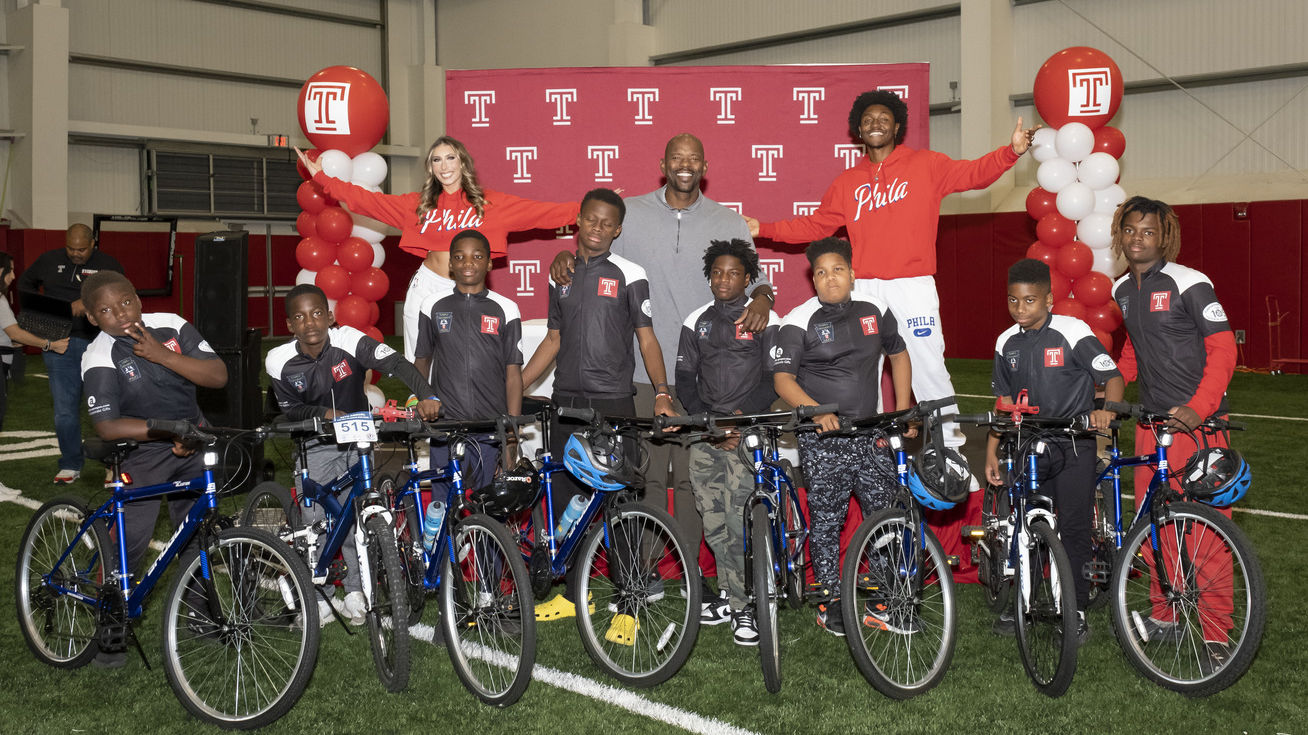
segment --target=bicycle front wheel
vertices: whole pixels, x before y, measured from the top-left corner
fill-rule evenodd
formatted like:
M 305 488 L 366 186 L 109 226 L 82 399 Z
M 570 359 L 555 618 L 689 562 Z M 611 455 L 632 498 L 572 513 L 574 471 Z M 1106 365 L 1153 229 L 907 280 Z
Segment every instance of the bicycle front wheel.
M 279 538 L 284 538 L 300 529 L 300 516 L 299 509 L 287 488 L 275 482 L 268 481 L 259 483 L 249 493 L 241 515 L 241 525 L 266 531 Z
M 163 655 L 166 678 L 181 702 L 195 717 L 225 729 L 260 728 L 280 718 L 296 703 L 307 685 L 317 659 L 320 632 L 315 597 L 309 573 L 302 560 L 281 540 L 254 528 L 233 528 L 220 533 L 206 551 L 208 579 L 199 547 L 184 553 L 167 595 L 163 619 Z
M 841 600 L 847 633 L 846 640 L 857 667 L 871 685 L 886 696 L 905 700 L 928 692 L 942 680 L 950 664 L 956 641 L 956 612 L 953 580 L 943 548 L 931 532 L 921 527 L 903 510 L 894 509 L 878 512 L 859 524 L 847 552 L 841 579 Z
M 1011 606 L 1012 579 L 1006 573 L 1008 554 L 1007 536 L 1000 531 L 1000 524 L 1008 519 L 1010 515 L 1008 488 L 987 485 L 983 491 L 982 521 L 986 534 L 976 541 L 978 580 L 984 591 L 987 605 L 992 612 L 999 613 Z
M 467 689 L 483 703 L 504 708 L 517 701 L 527 688 L 535 659 L 536 641 L 534 610 L 526 568 L 516 544 L 503 524 L 485 515 L 477 514 L 458 521 L 450 538 L 458 563 L 451 563 L 448 549 L 442 549 L 442 578 L 440 596 L 442 628 L 447 650 L 459 678 Z
M 784 497 L 781 509 L 783 516 L 785 535 L 784 557 L 780 562 L 789 564 L 785 588 L 787 601 L 791 609 L 799 609 L 805 604 L 808 587 L 807 575 L 808 565 L 806 550 L 808 526 L 796 496 L 783 486 L 782 493 Z
M 1113 498 L 1115 492 L 1111 477 L 1106 477 L 1095 486 L 1091 535 L 1092 553 L 1089 570 L 1074 570 L 1074 573 L 1088 574 L 1089 584 L 1089 598 L 1087 609 L 1102 608 L 1108 601 L 1108 591 L 1116 554 L 1116 519 Z M 1096 471 L 1098 476 L 1107 468 L 1107 460 L 1100 459 Z
M 116 552 L 104 521 L 98 521 L 74 543 L 87 514 L 86 506 L 80 499 L 62 495 L 43 504 L 31 518 L 20 540 L 15 577 L 15 594 L 19 627 L 30 650 L 41 662 L 54 667 L 70 669 L 86 665 L 98 652 L 96 641 L 98 626 L 96 599 L 111 570 L 116 568 Z M 88 596 L 90 601 L 77 600 L 70 593 Z
M 1128 534 L 1114 570 L 1110 595 L 1116 636 L 1129 661 L 1141 674 L 1163 687 L 1190 696 L 1207 696 L 1231 686 L 1247 671 L 1255 656 L 1264 631 L 1266 592 L 1260 564 L 1248 538 L 1235 523 L 1207 505 L 1179 501 L 1167 506 L 1157 527 L 1158 550 L 1153 549 L 1150 518 L 1141 519 Z
M 639 687 L 655 686 L 673 676 L 687 660 L 698 634 L 702 584 L 689 545 L 668 514 L 659 509 L 628 503 L 619 507 L 608 522 L 592 526 L 582 544 L 580 554 L 569 573 L 574 575 L 574 589 L 578 590 L 577 623 L 583 645 L 596 664 L 622 682 Z
M 400 692 L 407 686 L 410 669 L 410 649 L 408 597 L 405 574 L 396 545 L 395 534 L 382 515 L 374 515 L 368 519 L 364 526 L 372 598 L 366 615 L 373 658 L 379 678 L 389 692 Z
M 1044 519 L 1029 520 L 1027 531 L 1028 543 L 1025 552 L 1019 551 L 1017 582 L 1013 588 L 1014 614 L 1018 646 L 1023 665 L 1038 690 L 1051 697 L 1061 696 L 1069 687 L 1076 669 L 1078 619 L 1074 584 L 1067 555 L 1055 532 Z
M 781 677 L 778 628 L 777 619 L 777 598 L 775 557 L 772 545 L 770 520 L 765 506 L 762 502 L 755 504 L 751 512 L 751 526 L 750 547 L 752 562 L 752 576 L 756 622 L 759 636 L 759 652 L 765 687 L 773 695 L 781 690 Z

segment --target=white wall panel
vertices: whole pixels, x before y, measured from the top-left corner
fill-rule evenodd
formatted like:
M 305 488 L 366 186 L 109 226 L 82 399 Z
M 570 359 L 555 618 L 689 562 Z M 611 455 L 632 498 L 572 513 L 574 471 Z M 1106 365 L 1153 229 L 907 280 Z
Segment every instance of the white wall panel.
M 70 213 L 84 214 L 140 214 L 139 152 L 132 149 L 77 145 L 70 145 L 68 160 L 68 209 Z
M 535 0 L 437 0 L 437 64 L 453 69 L 531 68 L 558 66 L 600 66 L 608 63 L 610 27 L 614 20 L 614 0 L 552 0 L 546 3 Z

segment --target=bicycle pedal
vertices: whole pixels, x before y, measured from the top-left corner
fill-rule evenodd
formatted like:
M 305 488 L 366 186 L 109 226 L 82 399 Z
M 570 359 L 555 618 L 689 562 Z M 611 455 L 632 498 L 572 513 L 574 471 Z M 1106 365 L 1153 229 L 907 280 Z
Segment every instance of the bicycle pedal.
M 1111 578 L 1111 570 L 1106 562 L 1100 561 L 1092 561 L 1086 563 L 1083 569 L 1083 577 L 1088 581 L 1099 584 L 1107 584 Z
M 958 568 L 960 565 L 960 559 L 959 555 L 953 554 L 955 555 L 946 555 L 946 562 L 948 567 L 954 568 Z
M 875 592 L 880 591 L 881 587 L 880 583 L 874 580 L 870 574 L 861 574 L 857 581 L 857 587 L 860 591 L 869 592 Z

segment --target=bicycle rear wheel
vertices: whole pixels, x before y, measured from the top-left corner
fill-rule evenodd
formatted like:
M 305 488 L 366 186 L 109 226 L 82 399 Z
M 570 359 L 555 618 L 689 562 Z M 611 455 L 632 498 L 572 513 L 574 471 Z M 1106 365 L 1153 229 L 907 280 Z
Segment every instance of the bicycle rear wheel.
M 698 634 L 702 584 L 689 545 L 668 514 L 659 509 L 627 503 L 618 507 L 609 524 L 594 524 L 581 544 L 581 552 L 571 569 L 579 599 L 577 603 L 577 623 L 583 645 L 598 666 L 626 684 L 642 687 L 657 685 L 675 674 L 687 660 Z
M 15 595 L 19 627 L 30 650 L 41 662 L 54 667 L 70 669 L 86 665 L 98 652 L 96 641 L 99 626 L 95 601 L 111 570 L 116 569 L 116 547 L 112 544 L 106 523 L 98 520 L 74 545 L 74 540 L 88 512 L 82 499 L 62 495 L 43 504 L 29 521 L 20 541 L 15 574 Z M 75 600 L 68 592 L 89 596 L 90 602 Z M 66 551 L 69 555 L 59 564 Z
M 771 535 L 771 525 L 766 506 L 761 502 L 754 504 L 751 514 L 751 526 L 750 545 L 755 616 L 759 637 L 759 652 L 765 687 L 773 695 L 781 690 L 781 676 L 777 612 L 778 614 L 775 559 Z
M 387 475 L 377 480 L 377 488 L 394 517 L 394 534 L 406 589 L 408 614 L 407 619 L 408 625 L 415 625 L 420 621 L 426 602 L 427 590 L 424 584 L 426 569 L 422 546 L 422 530 L 418 520 L 418 514 L 414 493 L 407 491 L 406 484 L 393 476 Z
M 266 531 L 279 538 L 284 538 L 300 529 L 300 514 L 298 505 L 294 502 L 290 490 L 275 482 L 268 481 L 259 483 L 249 493 L 241 515 L 241 525 Z
M 1248 538 L 1234 522 L 1208 506 L 1187 502 L 1168 504 L 1156 529 L 1161 560 L 1150 542 L 1153 527 L 1148 517 L 1139 521 L 1128 534 L 1112 576 L 1111 601 L 1115 633 L 1128 660 L 1143 675 L 1163 687 L 1190 696 L 1207 696 L 1231 686 L 1246 672 L 1255 657 L 1265 626 L 1266 591 L 1260 564 Z
M 1104 606 L 1108 601 L 1112 570 L 1115 565 L 1116 549 L 1116 519 L 1113 499 L 1114 489 L 1111 476 L 1099 482 L 1095 488 L 1091 534 L 1091 570 L 1074 570 L 1074 573 L 1084 574 L 1089 572 L 1089 599 L 1086 609 L 1096 609 Z M 1101 458 L 1096 470 L 1097 476 L 1107 468 L 1107 461 Z
M 459 520 L 446 520 L 456 524 L 450 540 L 456 552 L 457 563 L 451 563 L 448 548 L 442 548 L 442 578 L 440 594 L 442 629 L 447 649 L 457 675 L 467 689 L 484 703 L 504 708 L 517 701 L 527 688 L 535 659 L 536 639 L 534 611 L 526 567 L 509 531 L 499 522 L 481 513 Z
M 928 692 L 942 680 L 950 664 L 956 641 L 956 614 L 953 579 L 942 546 L 930 531 L 920 528 L 908 512 L 897 509 L 879 512 L 860 523 L 847 550 L 841 581 L 841 603 L 847 631 L 846 640 L 857 667 L 871 685 L 889 698 L 906 699 Z
M 992 612 L 998 613 L 1011 607 L 1012 578 L 1005 574 L 1008 556 L 1008 545 L 997 529 L 997 525 L 1010 517 L 1008 489 L 988 485 L 984 488 L 982 519 L 986 534 L 976 542 L 978 558 L 978 580 L 984 591 L 987 604 Z
M 785 533 L 783 565 L 788 559 L 789 567 L 785 576 L 786 584 L 785 588 L 787 601 L 791 609 L 799 609 L 806 603 L 808 563 L 806 548 L 808 526 L 797 498 L 784 486 L 782 490 L 783 501 L 782 508 Z
M 373 658 L 379 678 L 389 692 L 398 692 L 407 687 L 410 669 L 410 649 L 408 597 L 405 574 L 396 545 L 395 534 L 382 515 L 374 515 L 367 520 L 364 526 L 372 598 L 366 615 Z
M 1076 609 L 1075 587 L 1066 553 L 1054 530 L 1042 519 L 1033 519 L 1028 522 L 1028 548 L 1019 557 L 1013 596 L 1017 641 L 1023 665 L 1038 690 L 1051 697 L 1061 696 L 1069 687 L 1075 673 L 1077 658 L 1076 638 L 1079 621 Z
M 206 551 L 211 584 L 207 581 L 199 547 L 189 549 L 183 556 L 167 594 L 163 618 L 163 655 L 166 678 L 184 707 L 197 718 L 226 729 L 260 728 L 282 717 L 298 700 L 308 683 L 317 659 L 320 632 L 314 591 L 308 571 L 301 559 L 281 540 L 254 528 L 235 528 L 222 531 Z

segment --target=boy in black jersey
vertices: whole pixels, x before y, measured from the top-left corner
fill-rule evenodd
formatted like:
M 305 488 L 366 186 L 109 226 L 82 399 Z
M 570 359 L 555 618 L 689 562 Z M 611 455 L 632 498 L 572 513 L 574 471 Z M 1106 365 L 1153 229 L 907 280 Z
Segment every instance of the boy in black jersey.
M 850 243 L 832 237 L 814 242 L 805 250 L 812 269 L 816 296 L 792 310 L 783 320 L 773 361 L 775 389 L 780 397 L 793 406 L 839 404 L 838 416 L 852 419 L 879 412 L 880 358 L 884 354 L 889 361 L 895 390 L 896 410 L 907 409 L 911 403 L 911 364 L 893 312 L 876 297 L 855 293 Z M 834 593 L 839 583 L 839 537 L 847 515 L 851 493 L 856 496 L 865 516 L 888 506 L 891 490 L 898 481 L 889 452 L 877 449 L 873 436 L 825 436 L 821 434 L 839 428 L 837 414 L 827 413 L 814 417 L 820 428 L 818 433 L 802 432 L 798 435 L 801 463 L 807 478 L 813 566 L 817 583 Z M 818 624 L 833 635 L 846 635 L 838 600 L 819 606 Z M 865 623 L 899 632 L 880 609 L 869 608 Z
M 645 269 L 609 251 L 612 241 L 621 233 L 626 204 L 614 191 L 600 188 L 584 195 L 578 217 L 577 250 L 574 273 L 569 284 L 560 285 L 551 280 L 547 335 L 523 369 L 523 386 L 532 386 L 558 358 L 554 381 L 553 401 L 560 407 L 589 407 L 609 416 L 635 416 L 632 341 L 635 337 L 647 371 L 656 390 L 655 414 L 675 416 L 660 347 L 654 332 Z M 567 473 L 556 473 L 553 479 L 554 516 L 558 518 L 573 496 L 590 492 L 580 487 Z M 555 620 L 575 616 L 572 590 L 537 606 L 536 620 Z M 578 424 L 561 424 L 556 418 L 551 427 L 551 452 L 557 462 L 562 460 L 566 441 Z M 630 630 L 610 630 L 610 640 L 628 645 L 634 640 L 634 619 L 620 614 Z
M 703 256 L 704 271 L 715 299 L 690 313 L 682 325 L 676 365 L 676 387 L 684 407 L 690 413 L 710 412 L 718 415 L 766 412 L 776 398 L 770 361 L 780 321 L 775 312 L 769 312 L 769 325 L 757 335 L 736 323 L 747 306 L 746 288 L 759 277 L 758 255 L 748 241 L 736 239 L 728 241 L 713 241 Z M 744 548 L 743 507 L 754 486 L 753 472 L 737 458 L 738 435 L 718 441 L 696 443 L 690 447 L 688 465 L 697 507 L 703 519 L 705 539 L 714 553 L 720 586 L 728 595 L 728 600 L 706 600 L 700 624 L 714 625 L 731 619 L 735 643 L 747 646 L 758 645 L 758 634 L 746 596 L 742 552 Z
M 81 373 L 88 411 L 98 437 L 105 440 L 136 439 L 141 445 L 126 458 L 121 469 L 132 478 L 132 487 L 195 479 L 203 469 L 200 456 L 170 435 L 148 431 L 145 419 L 185 420 L 197 425 L 206 424 L 195 399 L 195 385 L 219 389 L 227 384 L 227 368 L 193 326 L 177 315 L 165 313 L 142 314 L 140 300 L 131 281 L 116 271 L 103 270 L 84 279 L 80 294 L 88 321 L 101 330 L 82 355 Z M 155 527 L 160 501 L 157 497 L 125 504 L 123 528 L 113 530 L 123 534 L 129 572 L 138 577 Z M 175 528 L 179 526 L 196 498 L 192 496 L 169 499 L 169 515 Z M 102 653 L 96 659 L 97 666 L 116 667 L 125 664 L 125 653 Z
M 349 326 L 336 327 L 324 293 L 316 285 L 302 284 L 293 288 L 286 298 L 287 327 L 294 339 L 269 351 L 265 363 L 279 407 L 287 418 L 294 421 L 316 417 L 333 419 L 346 414 L 370 409 L 364 391 L 368 368 L 398 376 L 415 395 L 424 397 L 417 405 L 417 413 L 424 419 L 435 420 L 440 406 L 431 387 L 414 366 L 388 346 Z M 328 482 L 346 471 L 352 463 L 349 448 L 328 441 L 310 442 L 306 457 L 308 476 L 318 482 Z M 351 534 L 341 548 L 347 567 L 342 612 L 356 625 L 363 624 L 365 607 L 358 567 L 357 551 Z M 304 509 L 306 527 L 322 519 L 325 514 L 319 503 Z M 320 621 L 324 624 L 333 618 L 320 599 Z M 331 596 L 335 589 L 323 589 Z
M 1114 414 L 1093 408 L 1096 385 L 1105 385 L 1105 400 L 1121 402 L 1125 384 L 1114 362 L 1086 323 L 1072 317 L 1050 314 L 1053 302 L 1048 265 L 1038 260 L 1024 258 L 1009 268 L 1007 306 L 1015 324 L 997 338 L 992 379 L 992 393 L 1009 405 L 1022 390 L 1027 390 L 1029 404 L 1040 407 L 1040 416 L 1067 418 L 1090 414 L 1095 429 L 1107 430 Z M 1082 570 L 1091 559 L 1091 526 L 1097 447 L 1093 436 L 1075 439 L 1057 438 L 1048 442 L 1048 453 L 1040 458 L 1041 493 L 1054 498 L 1060 537 L 1072 566 L 1080 621 L 1077 643 L 1084 644 L 1091 635 L 1083 613 L 1089 600 L 1089 583 Z M 985 478 L 993 485 L 1005 485 L 997 456 L 999 436 L 992 433 L 986 447 Z M 1003 635 L 1013 635 L 1012 610 L 1002 613 L 994 630 Z

